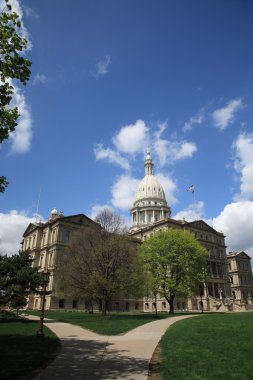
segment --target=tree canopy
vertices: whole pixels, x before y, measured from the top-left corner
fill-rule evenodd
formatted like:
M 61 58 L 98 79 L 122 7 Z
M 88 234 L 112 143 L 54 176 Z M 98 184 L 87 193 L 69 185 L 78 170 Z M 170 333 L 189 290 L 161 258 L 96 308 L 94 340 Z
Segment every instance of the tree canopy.
M 95 219 L 102 225 L 87 227 L 79 232 L 73 238 L 57 260 L 56 267 L 56 279 L 58 286 L 58 291 L 65 295 L 83 299 L 88 302 L 97 301 L 101 306 L 102 314 L 105 315 L 109 304 L 113 297 L 118 295 L 139 294 L 141 285 L 140 279 L 141 275 L 141 269 L 138 263 L 136 243 L 133 243 L 130 238 L 122 233 L 123 226 L 120 221 L 119 216 L 109 210 L 105 210 Z
M 7 305 L 13 308 L 17 308 L 25 306 L 27 303 L 27 297 L 30 292 L 36 292 L 39 287 L 43 284 L 43 279 L 42 274 L 38 272 L 37 268 L 33 268 L 31 265 L 33 260 L 30 257 L 29 251 L 20 251 L 19 254 L 11 256 L 4 255 L 0 255 L 0 305 Z
M 168 301 L 170 308 L 170 313 L 174 312 L 173 304 L 175 296 L 190 296 L 196 289 L 206 278 L 206 263 L 207 251 L 197 240 L 193 234 L 186 230 L 171 229 L 163 230 L 156 233 L 143 243 L 140 247 L 140 255 L 144 266 L 151 276 L 152 280 L 150 281 L 153 291 L 157 292 Z
M 19 80 L 24 86 L 30 78 L 30 71 L 31 61 L 23 57 L 22 52 L 26 49 L 28 41 L 20 34 L 21 22 L 17 13 L 13 12 L 8 0 L 5 0 L 6 4 L 5 8 L 0 14 L 0 144 L 9 137 L 10 133 L 14 131 L 18 123 L 18 119 L 19 115 L 17 107 L 11 107 L 11 103 L 14 91 L 12 80 Z M 4 176 L 0 176 L 0 192 L 4 192 L 8 182 Z

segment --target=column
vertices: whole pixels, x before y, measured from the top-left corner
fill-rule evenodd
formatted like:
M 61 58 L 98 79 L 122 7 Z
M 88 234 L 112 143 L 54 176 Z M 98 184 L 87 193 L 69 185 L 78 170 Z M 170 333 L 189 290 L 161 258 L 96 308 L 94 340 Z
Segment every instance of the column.
M 147 210 L 145 210 L 145 224 L 147 224 L 148 223 L 147 218 Z
M 155 212 L 153 208 L 153 222 L 155 222 Z

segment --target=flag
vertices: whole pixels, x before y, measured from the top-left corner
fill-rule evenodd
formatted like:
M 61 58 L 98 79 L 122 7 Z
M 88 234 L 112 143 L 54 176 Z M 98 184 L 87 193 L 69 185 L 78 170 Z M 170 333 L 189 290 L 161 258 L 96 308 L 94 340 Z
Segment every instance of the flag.
M 194 185 L 192 185 L 188 187 L 187 190 L 188 191 L 190 191 L 193 195 L 195 190 L 194 188 Z

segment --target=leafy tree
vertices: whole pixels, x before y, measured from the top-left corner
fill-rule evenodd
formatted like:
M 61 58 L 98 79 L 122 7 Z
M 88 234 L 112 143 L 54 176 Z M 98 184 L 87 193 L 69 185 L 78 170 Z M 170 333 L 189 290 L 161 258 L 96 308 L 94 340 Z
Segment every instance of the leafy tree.
M 102 315 L 106 315 L 109 304 L 114 296 L 133 294 L 141 294 L 141 285 L 140 281 L 141 273 L 141 268 L 138 262 L 137 254 L 136 243 L 132 242 L 129 237 L 123 234 L 124 227 L 121 220 L 117 215 L 109 210 L 105 210 L 95 219 L 101 223 L 95 227 L 88 227 L 84 230 L 80 231 L 72 240 L 58 259 L 56 266 L 56 278 L 58 290 L 61 294 L 68 296 L 85 299 L 87 302 L 96 301 L 101 305 Z
M 206 272 L 206 263 L 207 251 L 196 239 L 194 235 L 188 231 L 176 229 L 168 229 L 159 231 L 143 243 L 140 248 L 140 254 L 144 265 L 153 278 L 152 285 L 156 292 L 159 287 L 159 294 L 166 299 L 170 306 L 170 313 L 174 313 L 174 300 L 176 296 L 186 297 L 194 293 L 197 286 L 205 280 Z
M 6 6 L 4 10 L 0 13 L 0 143 L 1 143 L 8 138 L 10 133 L 14 131 L 18 123 L 18 119 L 19 115 L 17 107 L 10 108 L 10 105 L 14 91 L 14 87 L 11 83 L 12 80 L 18 80 L 25 85 L 29 79 L 31 74 L 30 70 L 31 62 L 23 57 L 22 52 L 26 49 L 28 41 L 23 37 L 22 37 L 20 32 L 21 22 L 17 13 L 13 12 L 8 0 L 5 0 Z M 5 177 L 1 176 L 0 179 L 0 192 L 4 192 L 6 187 L 8 184 Z
M 30 257 L 29 251 L 20 251 L 19 254 L 11 256 L 4 255 L 0 255 L 0 305 L 8 305 L 11 307 L 18 309 L 26 305 L 27 303 L 27 298 L 30 292 L 36 292 L 38 288 L 43 284 L 43 279 L 42 274 L 37 271 L 37 268 L 32 268 L 31 264 L 33 260 Z

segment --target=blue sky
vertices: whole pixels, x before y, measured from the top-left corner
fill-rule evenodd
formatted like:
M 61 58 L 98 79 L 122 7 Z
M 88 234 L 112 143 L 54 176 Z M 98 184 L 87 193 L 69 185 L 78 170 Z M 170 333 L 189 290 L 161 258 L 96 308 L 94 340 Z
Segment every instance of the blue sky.
M 21 115 L 15 134 L 0 147 L 0 173 L 8 178 L 10 184 L 5 194 L 0 195 L 0 251 L 14 252 L 26 226 L 34 217 L 41 187 L 39 214 L 44 221 L 53 207 L 63 211 L 66 216 L 80 212 L 93 217 L 104 206 L 110 207 L 128 218 L 136 187 L 144 172 L 143 163 L 146 147 L 150 146 L 156 174 L 165 189 L 167 200 L 172 209 L 172 217 L 190 220 L 201 218 L 226 234 L 229 248 L 253 254 L 253 52 L 252 46 L 253 24 L 253 5 L 251 1 L 232 0 L 124 1 L 85 1 L 55 0 L 51 1 L 13 0 L 12 4 L 22 17 L 24 34 L 29 40 L 29 49 L 26 54 L 32 61 L 32 75 L 27 87 L 17 87 L 14 101 L 19 107 Z M 195 187 L 195 202 L 186 188 L 193 183 Z

